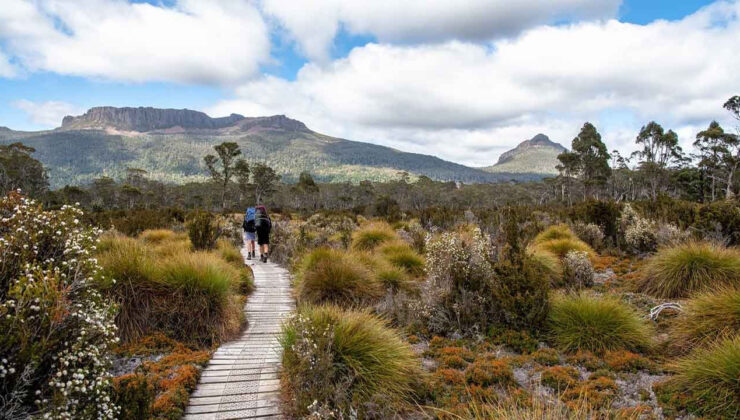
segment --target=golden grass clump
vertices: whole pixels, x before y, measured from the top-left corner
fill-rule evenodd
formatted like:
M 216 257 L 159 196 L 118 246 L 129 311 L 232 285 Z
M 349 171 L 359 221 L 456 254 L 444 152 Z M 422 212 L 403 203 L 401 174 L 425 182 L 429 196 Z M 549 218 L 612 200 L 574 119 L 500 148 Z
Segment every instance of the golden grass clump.
M 187 236 L 184 234 L 179 234 L 171 230 L 165 229 L 149 229 L 151 230 L 146 230 L 139 234 L 138 238 L 145 242 L 152 244 L 158 244 L 164 242 L 187 240 Z
M 651 343 L 652 330 L 645 320 L 630 307 L 614 298 L 597 298 L 583 294 L 578 295 L 560 295 L 553 300 L 549 314 L 549 326 L 552 342 L 563 351 L 574 352 L 581 350 L 586 350 L 600 353 L 609 350 L 640 350 L 648 348 Z
M 713 292 L 704 292 L 689 300 L 684 307 L 684 311 L 671 325 L 672 341 L 684 349 L 690 349 L 712 343 L 718 339 L 730 337 L 740 332 L 740 289 L 734 288 L 728 288 Z
M 304 306 L 299 311 L 298 316 L 284 326 L 281 341 L 283 349 L 283 368 L 282 381 L 285 390 L 291 394 L 288 410 L 291 417 L 302 418 L 308 414 L 307 407 L 315 401 L 321 406 L 347 414 L 353 408 L 359 410 L 359 417 L 364 419 L 367 403 L 379 397 L 388 405 L 380 408 L 390 415 L 400 412 L 409 406 L 414 382 L 421 373 L 420 362 L 412 349 L 394 329 L 388 327 L 386 322 L 366 311 L 343 310 L 335 306 Z
M 243 267 L 245 266 L 244 257 L 241 253 L 241 251 L 228 240 L 221 237 L 216 243 L 216 251 L 221 257 L 221 258 L 239 268 Z
M 693 414 L 708 418 L 727 419 L 740 417 L 740 335 L 718 341 L 711 346 L 699 348 L 687 356 L 673 363 L 672 368 L 677 374 L 664 383 L 656 385 L 656 391 L 659 401 L 679 405 L 679 409 L 686 409 Z
M 551 226 L 541 232 L 531 241 L 535 244 L 553 240 L 570 239 L 578 239 L 577 235 L 572 231 L 568 225 L 564 224 L 560 224 Z
M 724 287 L 740 287 L 740 251 L 735 249 L 704 242 L 692 242 L 673 247 L 662 249 L 644 264 L 640 273 L 639 290 L 660 298 L 682 298 L 687 297 L 696 292 L 706 291 Z
M 563 283 L 563 268 L 559 257 L 555 254 L 547 250 L 534 248 L 536 249 L 530 249 L 529 256 L 533 262 L 541 266 L 543 272 L 549 280 L 551 286 L 557 287 Z
M 352 248 L 355 250 L 365 251 L 372 250 L 384 243 L 394 241 L 398 239 L 398 235 L 392 228 L 390 225 L 384 222 L 372 222 L 364 225 L 352 234 Z
M 408 244 L 400 242 L 383 244 L 379 249 L 380 254 L 393 265 L 402 269 L 414 276 L 421 276 L 424 271 L 424 258 L 412 249 Z
M 297 274 L 296 291 L 300 303 L 318 304 L 323 303 L 331 303 L 343 306 L 352 306 L 370 302 L 381 297 L 383 293 L 383 289 L 371 269 L 352 254 L 328 248 L 319 248 L 305 255 Z
M 541 250 L 549 252 L 561 259 L 565 257 L 569 252 L 574 251 L 584 252 L 588 254 L 589 258 L 593 259 L 597 255 L 589 245 L 577 238 L 564 238 L 560 239 L 553 239 L 535 243 L 531 247 L 532 254 Z

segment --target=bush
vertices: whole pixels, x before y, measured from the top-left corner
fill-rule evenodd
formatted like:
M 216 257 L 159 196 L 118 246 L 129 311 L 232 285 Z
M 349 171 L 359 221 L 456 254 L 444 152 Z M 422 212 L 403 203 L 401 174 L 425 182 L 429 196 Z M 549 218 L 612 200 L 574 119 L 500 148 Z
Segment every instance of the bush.
M 502 327 L 536 332 L 542 329 L 547 317 L 550 283 L 546 274 L 540 265 L 522 252 L 518 254 L 512 254 L 498 262 L 494 267 L 495 277 L 492 293 L 494 305 L 497 312 L 497 324 Z
M 315 304 L 324 303 L 332 303 L 344 306 L 350 306 L 369 303 L 381 297 L 383 293 L 382 288 L 370 269 L 351 255 L 341 251 L 325 248 L 321 248 L 311 252 L 305 256 L 297 273 L 296 292 L 299 302 Z
M 563 260 L 563 276 L 565 285 L 570 288 L 577 289 L 581 289 L 585 287 L 590 287 L 593 285 L 594 277 L 594 270 L 587 253 L 576 251 L 572 251 L 567 254 Z
M 690 349 L 708 344 L 722 338 L 730 337 L 740 332 L 740 290 L 734 289 L 724 289 L 714 292 L 706 292 L 691 299 L 684 306 L 684 311 L 672 325 L 671 331 L 673 340 L 678 346 Z
M 352 236 L 352 248 L 356 250 L 373 250 L 381 244 L 399 239 L 396 233 L 387 223 L 379 222 L 372 222 L 374 223 L 369 223 L 355 231 Z
M 662 403 L 676 406 L 680 409 L 685 409 L 696 415 L 711 418 L 738 418 L 740 414 L 740 404 L 737 399 L 740 394 L 740 336 L 722 340 L 709 347 L 697 349 L 686 357 L 679 360 L 672 365 L 677 374 L 663 384 L 656 385 L 656 394 Z
M 514 379 L 513 372 L 510 366 L 504 360 L 497 360 L 477 359 L 465 369 L 465 376 L 468 383 L 485 387 L 493 385 L 512 385 L 516 383 Z
M 76 207 L 64 206 L 58 211 L 45 211 L 33 201 L 12 192 L 0 201 L 0 253 L 3 257 L 0 266 L 0 389 L 0 418 L 117 418 L 119 408 L 111 401 L 110 351 L 116 340 L 116 330 L 113 321 L 115 312 L 109 301 L 102 298 L 94 286 L 102 280 L 99 264 L 92 256 L 100 231 L 84 226 L 80 221 L 84 213 Z
M 740 206 L 737 201 L 724 200 L 719 201 L 703 206 L 699 210 L 695 227 L 699 230 L 703 232 L 705 236 L 713 237 L 713 239 L 720 239 L 728 245 L 733 246 L 740 245 Z
M 651 337 L 651 329 L 637 313 L 625 304 L 611 298 L 596 298 L 583 294 L 579 295 L 561 296 L 553 301 L 549 316 L 549 324 L 552 342 L 563 351 L 575 352 L 582 349 L 596 352 L 625 349 L 636 350 L 645 349 L 650 345 Z
M 371 411 L 382 410 L 375 415 L 382 418 L 395 415 L 403 410 L 411 398 L 413 381 L 420 374 L 420 364 L 413 351 L 394 330 L 388 328 L 382 320 L 366 312 L 345 311 L 333 306 L 301 308 L 297 316 L 284 327 L 281 342 L 283 349 L 283 368 L 282 381 L 287 392 L 291 395 L 286 414 L 292 418 L 301 418 L 309 415 L 312 407 L 340 412 L 342 416 L 349 416 L 350 410 L 355 409 L 359 418 L 366 418 Z
M 671 224 L 661 223 L 658 227 L 656 234 L 656 239 L 658 247 L 669 247 L 676 246 L 689 241 L 691 237 L 690 232 L 682 230 L 676 226 Z
M 671 248 L 663 249 L 647 261 L 641 270 L 639 287 L 641 291 L 660 298 L 679 298 L 686 297 L 696 292 L 724 287 L 740 287 L 740 251 L 707 243 L 693 242 Z
M 623 209 L 620 218 L 620 229 L 625 247 L 631 252 L 651 252 L 656 250 L 658 245 L 656 229 L 656 223 L 642 217 L 634 210 L 630 204 L 626 204 Z
M 209 250 L 214 248 L 217 240 L 220 235 L 220 229 L 213 215 L 207 212 L 199 212 L 187 223 L 188 235 L 195 249 L 202 250 Z
M 589 244 L 592 248 L 597 249 L 601 248 L 603 244 L 605 236 L 597 224 L 577 222 L 573 224 L 573 230 L 578 238 Z
M 406 244 L 402 243 L 391 243 L 381 246 L 379 249 L 380 253 L 391 263 L 395 266 L 403 269 L 410 274 L 416 276 L 422 275 L 424 270 L 424 259 Z

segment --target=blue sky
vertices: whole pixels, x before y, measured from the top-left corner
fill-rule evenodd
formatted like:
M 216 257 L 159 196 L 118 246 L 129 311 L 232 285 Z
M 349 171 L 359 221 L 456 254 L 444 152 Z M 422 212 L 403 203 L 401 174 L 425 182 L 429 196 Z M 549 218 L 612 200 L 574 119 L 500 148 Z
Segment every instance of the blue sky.
M 125 6 L 110 0 L 97 0 L 99 8 L 88 13 L 81 3 L 92 0 L 70 0 L 65 7 L 54 8 L 51 1 L 10 0 L 0 13 L 0 125 L 23 130 L 49 129 L 65 112 L 78 113 L 96 105 L 173 107 L 204 110 L 212 114 L 275 112 L 305 120 L 318 131 L 418 151 L 429 151 L 451 160 L 480 165 L 486 162 L 437 143 L 452 134 L 462 136 L 478 151 L 481 141 L 493 155 L 522 140 L 528 130 L 547 130 L 565 143 L 582 118 L 593 118 L 613 132 L 619 146 L 627 142 L 629 131 L 645 117 L 659 117 L 690 133 L 693 123 L 714 116 L 711 103 L 737 86 L 714 97 L 704 92 L 676 99 L 676 112 L 655 109 L 648 99 L 635 99 L 639 89 L 663 89 L 660 78 L 629 67 L 607 80 L 594 69 L 592 89 L 586 94 L 578 83 L 563 82 L 557 69 L 543 69 L 525 81 L 495 84 L 480 70 L 490 65 L 499 80 L 515 79 L 505 71 L 524 64 L 532 50 L 548 56 L 552 37 L 539 35 L 555 31 L 564 53 L 548 58 L 555 61 L 580 47 L 601 48 L 588 44 L 576 33 L 593 31 L 629 51 L 630 46 L 617 39 L 628 33 L 636 38 L 666 35 L 666 47 L 682 54 L 690 43 L 669 45 L 671 29 L 690 38 L 695 30 L 697 43 L 706 42 L 706 25 L 685 21 L 706 5 L 727 21 L 729 39 L 737 19 L 737 3 L 702 0 L 584 0 L 581 8 L 564 1 L 544 11 L 535 6 L 489 6 L 490 17 L 450 8 L 457 2 L 437 1 L 426 10 L 386 10 L 335 0 L 327 0 L 321 10 L 304 10 L 288 1 L 268 0 L 227 5 L 216 2 L 136 1 L 150 5 Z M 527 109 L 526 100 L 513 114 L 488 98 L 501 94 L 503 103 L 532 90 L 539 80 L 559 97 Z M 466 92 L 474 82 L 491 88 L 487 98 L 458 98 L 456 92 Z M 169 55 L 162 50 L 183 37 L 192 45 L 177 45 Z M 679 77 L 682 70 L 665 66 L 666 77 Z M 608 24 L 611 18 L 640 26 L 636 28 Z M 426 117 L 436 111 L 452 114 L 447 120 Z M 517 7 L 516 20 L 505 15 L 510 7 Z M 673 21 L 674 27 L 662 27 L 656 20 Z M 600 54 L 604 65 L 618 58 Z M 108 32 L 108 28 L 130 27 L 122 33 Z M 419 81 L 405 71 L 416 67 Z M 94 22 L 110 23 L 91 30 Z M 80 24 L 79 12 L 90 14 Z M 686 68 L 687 75 L 704 69 Z M 557 114 L 545 108 L 557 106 Z M 468 67 L 455 67 L 458 60 Z M 470 78 L 455 76 L 470 72 Z

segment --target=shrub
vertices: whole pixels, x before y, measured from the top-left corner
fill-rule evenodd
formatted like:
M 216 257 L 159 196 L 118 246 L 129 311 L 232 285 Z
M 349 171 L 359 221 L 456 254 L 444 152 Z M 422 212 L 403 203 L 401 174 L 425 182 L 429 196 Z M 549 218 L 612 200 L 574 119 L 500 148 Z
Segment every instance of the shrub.
M 656 232 L 656 239 L 658 247 L 670 247 L 679 245 L 690 240 L 691 236 L 689 232 L 681 229 L 672 224 L 660 223 Z
M 102 280 L 99 264 L 92 256 L 100 231 L 83 225 L 80 221 L 84 213 L 76 207 L 64 206 L 58 211 L 45 211 L 33 201 L 12 192 L 0 201 L 0 248 L 0 347 L 0 417 L 5 418 L 118 418 L 118 407 L 111 401 L 110 351 L 116 340 L 114 309 L 94 287 Z
M 641 291 L 660 298 L 677 298 L 686 297 L 695 292 L 719 288 L 740 286 L 740 251 L 707 243 L 693 242 L 671 248 L 663 249 L 647 261 L 641 270 L 639 287 Z
M 532 359 L 536 362 L 543 365 L 552 366 L 560 363 L 560 358 L 558 353 L 555 349 L 549 348 L 542 348 L 532 353 Z
M 297 277 L 296 290 L 299 302 L 316 304 L 323 303 L 332 303 L 344 306 L 349 306 L 371 302 L 381 297 L 383 293 L 381 286 L 369 268 L 351 255 L 341 251 L 325 248 L 321 248 L 311 252 L 305 256 L 299 269 Z
M 624 232 L 624 236 L 625 242 L 629 249 L 635 252 L 652 252 L 656 250 L 658 245 L 657 230 L 655 223 L 643 218 L 637 218 L 635 222 L 627 227 Z
M 383 409 L 386 415 L 392 415 L 402 411 L 410 399 L 415 378 L 420 374 L 420 364 L 410 346 L 403 342 L 398 333 L 387 327 L 382 320 L 366 312 L 345 311 L 333 306 L 312 307 L 302 307 L 298 315 L 283 328 L 281 342 L 283 349 L 283 368 L 282 381 L 287 392 L 292 396 L 286 414 L 295 418 L 308 416 L 310 405 L 336 410 L 347 417 L 351 409 L 356 410 L 361 419 L 369 409 Z M 387 403 L 379 407 L 372 402 L 380 400 Z
M 575 289 L 579 289 L 592 286 L 594 281 L 594 270 L 588 255 L 586 252 L 574 251 L 570 251 L 563 260 L 563 275 L 565 286 Z
M 563 400 L 582 404 L 584 403 L 593 408 L 599 409 L 608 407 L 614 400 L 617 396 L 619 389 L 614 379 L 602 376 L 596 377 L 591 376 L 587 381 L 583 382 L 579 385 L 565 391 L 562 395 Z
M 215 218 L 211 213 L 205 212 L 197 212 L 194 216 L 187 224 L 188 234 L 189 238 L 195 249 L 202 250 L 209 250 L 214 248 L 217 240 L 220 235 L 220 229 Z
M 494 266 L 495 278 L 492 292 L 494 307 L 497 311 L 497 323 L 501 326 L 513 329 L 518 329 L 536 332 L 543 328 L 547 315 L 550 283 L 543 267 L 521 252 L 502 259 Z
M 621 350 L 617 351 L 609 351 L 605 353 L 604 360 L 607 366 L 611 369 L 618 372 L 636 372 L 640 370 L 653 370 L 654 366 L 650 360 L 637 354 L 628 351 Z
M 373 222 L 361 227 L 352 234 L 352 248 L 356 250 L 373 250 L 381 244 L 399 239 L 396 233 L 387 223 L 381 222 Z
M 695 227 L 701 231 L 707 236 L 712 236 L 716 239 L 720 239 L 728 245 L 733 246 L 740 245 L 740 206 L 737 201 L 722 200 L 701 207 L 699 210 Z
M 574 352 L 580 350 L 586 350 L 600 352 L 607 350 L 632 349 L 644 349 L 650 345 L 651 335 L 651 329 L 640 316 L 624 303 L 612 298 L 596 298 L 581 294 L 582 295 L 561 296 L 555 299 L 550 310 L 549 323 L 552 341 L 562 350 Z
M 656 392 L 659 400 L 665 404 L 676 405 L 681 409 L 685 409 L 696 415 L 712 418 L 738 418 L 740 414 L 740 404 L 738 404 L 738 395 L 740 395 L 740 336 L 722 340 L 709 347 L 700 348 L 673 364 L 676 375 L 660 386 L 656 385 Z
M 597 249 L 602 247 L 604 240 L 604 234 L 597 224 L 577 222 L 573 224 L 573 230 L 578 238 L 589 244 L 592 248 Z
M 729 288 L 713 292 L 705 292 L 691 299 L 685 304 L 683 313 L 676 319 L 671 328 L 672 336 L 672 341 L 678 345 L 689 349 L 708 344 L 720 338 L 730 337 L 740 331 L 740 289 Z
M 380 253 L 391 263 L 396 266 L 405 270 L 410 274 L 416 276 L 423 274 L 424 268 L 424 262 L 423 258 L 407 245 L 402 243 L 392 243 L 381 246 L 379 249 Z

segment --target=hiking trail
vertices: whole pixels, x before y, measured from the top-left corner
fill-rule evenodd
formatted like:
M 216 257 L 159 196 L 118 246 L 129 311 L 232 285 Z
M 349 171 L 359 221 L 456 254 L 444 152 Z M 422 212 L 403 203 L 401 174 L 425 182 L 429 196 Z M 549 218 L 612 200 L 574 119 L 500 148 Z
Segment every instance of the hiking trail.
M 198 386 L 191 396 L 183 419 L 190 420 L 241 419 L 281 419 L 279 400 L 279 373 L 282 350 L 278 341 L 282 322 L 294 312 L 295 304 L 291 291 L 289 272 L 273 262 L 264 263 L 254 260 L 248 261 L 244 258 L 254 273 L 255 292 L 248 298 L 244 310 L 249 324 L 239 339 L 221 344 L 202 373 Z M 243 247 L 241 255 L 246 256 L 246 251 Z

